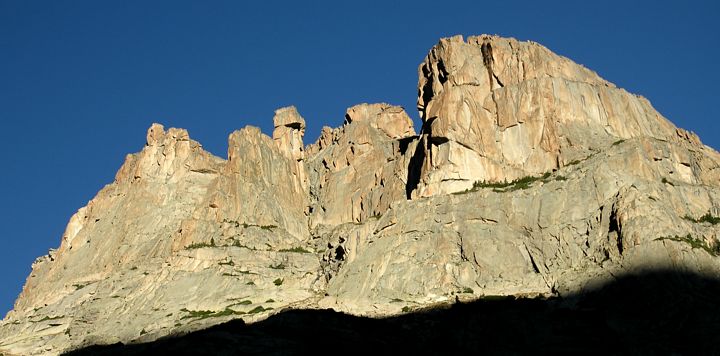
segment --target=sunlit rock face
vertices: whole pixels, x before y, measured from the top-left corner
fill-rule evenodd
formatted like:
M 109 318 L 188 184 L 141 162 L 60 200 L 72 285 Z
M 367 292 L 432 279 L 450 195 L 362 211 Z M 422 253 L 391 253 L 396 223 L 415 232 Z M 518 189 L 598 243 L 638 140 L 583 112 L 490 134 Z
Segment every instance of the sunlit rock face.
M 305 120 L 294 106 L 275 111 L 272 137 L 249 125 L 230 134 L 226 159 L 211 155 L 184 130 L 152 124 L 142 151 L 129 155 L 112 182 L 71 218 L 58 248 L 37 259 L 13 310 L 0 322 L 0 354 L 56 354 L 90 345 L 150 341 L 239 318 L 251 323 L 288 309 L 330 308 L 356 315 L 382 316 L 397 315 L 428 306 L 473 300 L 494 294 L 528 298 L 577 295 L 626 274 L 655 269 L 686 271 L 720 279 L 720 155 L 692 133 L 679 128 L 656 112 L 646 100 L 614 86 L 591 71 L 532 42 L 485 35 L 467 38 L 455 37 L 439 40 L 419 67 L 418 106 L 423 124 L 418 134 L 404 108 L 387 104 L 359 104 L 348 109 L 339 128 L 324 127 L 316 143 L 304 145 Z
M 414 146 L 415 134 L 412 121 L 402 108 L 385 104 L 361 104 L 348 109 L 343 127 L 335 129 L 324 129 L 317 143 L 309 146 L 308 166 L 311 184 L 311 213 L 309 223 L 311 228 L 322 226 L 336 226 L 343 223 L 359 223 L 371 217 L 382 215 L 393 202 L 405 200 L 408 170 L 410 155 L 404 154 L 410 151 L 409 147 Z
M 554 53 L 534 42 L 522 42 L 512 39 L 484 35 L 468 38 L 467 42 L 460 36 L 441 40 L 431 51 L 419 68 L 419 88 L 418 107 L 424 124 L 423 131 L 424 162 L 417 196 L 429 196 L 468 189 L 475 181 L 508 181 L 529 175 L 535 175 L 558 169 L 577 159 L 582 158 L 620 139 L 647 137 L 678 142 L 683 139 L 698 143 L 697 136 L 680 131 L 653 109 L 647 100 L 618 88 L 584 67 Z

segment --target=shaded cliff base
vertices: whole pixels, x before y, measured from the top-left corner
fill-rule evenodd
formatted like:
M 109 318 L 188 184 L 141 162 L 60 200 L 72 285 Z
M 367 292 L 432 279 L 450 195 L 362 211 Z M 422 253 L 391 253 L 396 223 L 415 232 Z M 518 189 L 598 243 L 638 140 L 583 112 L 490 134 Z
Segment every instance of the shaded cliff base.
M 703 277 L 696 274 L 671 271 L 653 271 L 638 275 L 626 276 L 587 293 L 566 298 L 538 299 L 488 298 L 380 319 L 353 316 L 330 310 L 290 310 L 274 315 L 263 321 L 251 324 L 236 320 L 185 335 L 166 338 L 143 344 L 93 346 L 67 353 L 73 355 L 213 354 L 218 355 L 253 354 L 367 354 L 373 352 L 398 352 L 404 354 L 458 354 L 463 353 L 504 354 L 520 353 L 645 354 L 694 353 L 713 354 L 720 353 L 720 280 Z

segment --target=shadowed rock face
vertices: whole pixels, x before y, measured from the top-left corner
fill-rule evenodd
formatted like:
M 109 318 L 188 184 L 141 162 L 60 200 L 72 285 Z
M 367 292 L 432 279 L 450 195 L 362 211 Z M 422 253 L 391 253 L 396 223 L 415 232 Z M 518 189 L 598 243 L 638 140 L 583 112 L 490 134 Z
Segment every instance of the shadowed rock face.
M 191 333 L 175 345 L 216 340 L 263 350 L 267 343 L 307 347 L 307 338 L 332 338 L 356 345 L 355 329 L 369 337 L 367 345 L 396 348 L 426 351 L 433 339 L 459 345 L 458 350 L 505 350 L 498 342 L 528 333 L 514 321 L 527 313 L 535 315 L 526 345 L 560 346 L 567 339 L 542 339 L 566 313 L 562 306 L 621 277 L 663 267 L 664 273 L 693 272 L 714 281 L 720 276 L 720 155 L 689 132 L 675 127 L 642 99 L 610 84 L 593 72 L 537 44 L 486 35 L 444 39 L 434 46 L 419 69 L 418 107 L 424 124 L 418 136 L 403 108 L 386 104 L 361 104 L 348 109 L 341 128 L 324 127 L 317 142 L 303 146 L 305 121 L 293 106 L 276 110 L 272 138 L 250 126 L 230 134 L 227 160 L 209 154 L 183 130 L 151 125 L 143 151 L 128 156 L 114 180 L 71 218 L 59 248 L 38 259 L 14 308 L 0 324 L 0 352 L 8 354 L 55 354 L 92 345 L 153 341 L 171 335 Z M 609 350 L 608 337 L 633 351 L 644 345 L 624 338 L 645 328 L 644 324 L 622 329 L 637 304 L 616 309 L 606 301 L 626 298 L 623 290 L 592 302 L 596 312 L 573 309 L 559 331 Z M 508 302 L 467 304 L 488 295 L 540 299 Z M 439 307 L 441 311 L 397 316 L 430 306 Z M 307 323 L 301 338 L 283 334 Z M 492 335 L 480 343 L 465 329 Z M 236 319 L 243 320 L 197 334 L 193 332 Z M 633 300 L 646 300 L 642 290 L 632 292 Z M 317 310 L 277 314 L 288 309 Z M 322 332 L 314 337 L 306 334 L 317 327 Z M 584 339 L 575 329 L 591 331 Z M 239 330 L 246 336 L 226 336 Z M 605 314 L 617 313 L 619 322 Z
M 720 351 L 716 336 L 720 321 L 720 304 L 716 297 L 720 291 L 719 281 L 695 275 L 666 271 L 652 272 L 623 277 L 586 294 L 564 299 L 533 299 L 489 298 L 403 313 L 399 315 L 377 319 L 355 316 L 328 310 L 286 310 L 258 323 L 250 324 L 234 321 L 196 332 L 162 339 L 154 342 L 125 345 L 120 344 L 82 349 L 68 355 L 150 355 L 160 353 L 183 354 L 310 354 L 323 350 L 362 355 L 378 351 L 403 354 L 498 354 L 521 353 L 644 354 L 712 354 Z

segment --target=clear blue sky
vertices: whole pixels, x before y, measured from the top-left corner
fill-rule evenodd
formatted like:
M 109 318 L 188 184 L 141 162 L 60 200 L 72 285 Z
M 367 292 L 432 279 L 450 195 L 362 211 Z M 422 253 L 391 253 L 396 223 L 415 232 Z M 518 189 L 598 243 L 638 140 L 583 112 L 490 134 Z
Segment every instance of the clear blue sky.
M 2 243 L 0 247 L 0 315 L 12 307 L 35 258 L 58 246 L 68 218 L 114 177 L 126 154 L 142 149 L 146 128 L 153 122 L 186 129 L 210 151 L 225 158 L 227 134 L 250 123 L 270 134 L 274 108 L 294 104 L 308 122 L 306 142 L 316 139 L 322 125 L 340 126 L 346 108 L 360 102 L 386 102 L 404 106 L 416 120 L 417 66 L 440 37 L 488 33 L 533 40 L 592 69 L 619 86 L 650 99 L 656 108 L 679 126 L 697 132 L 706 144 L 720 148 L 719 100 L 720 12 L 716 2 L 610 1 L 525 2 L 437 1 L 320 2 L 242 1 L 0 1 L 0 106 L 2 169 L 0 176 Z

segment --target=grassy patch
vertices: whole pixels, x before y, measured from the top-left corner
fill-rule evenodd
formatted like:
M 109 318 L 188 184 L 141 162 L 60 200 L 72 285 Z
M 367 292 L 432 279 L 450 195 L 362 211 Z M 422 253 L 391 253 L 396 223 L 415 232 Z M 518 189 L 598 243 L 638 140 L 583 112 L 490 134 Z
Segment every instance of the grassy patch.
M 698 221 L 701 222 L 705 222 L 715 225 L 720 223 L 720 217 L 716 217 L 711 215 L 710 213 L 707 213 L 701 217 Z
M 570 166 L 576 165 L 588 160 L 598 153 L 597 152 L 593 152 L 584 158 L 580 159 L 576 159 L 571 161 L 564 165 L 565 167 Z
M 301 247 L 294 247 L 290 249 L 281 249 L 277 252 L 286 252 L 303 253 L 311 253 L 311 252 Z
M 685 236 L 670 236 L 657 238 L 656 240 L 669 240 L 673 241 L 686 243 L 690 245 L 693 249 L 703 249 L 708 253 L 713 256 L 720 256 L 720 242 L 716 242 L 713 246 L 709 245 L 703 240 L 694 237 L 689 233 Z
M 212 237 L 209 243 L 203 242 L 197 243 L 193 243 L 185 247 L 185 249 L 195 249 L 209 247 L 216 247 L 214 239 Z
M 576 159 L 571 161 L 564 165 L 567 167 L 568 166 L 576 165 L 582 162 L 583 160 Z
M 222 261 L 217 264 L 223 266 L 224 265 L 233 266 L 235 265 L 233 261 L 231 260 L 229 261 Z
M 696 219 L 688 215 L 685 216 L 684 219 L 691 221 L 695 223 L 708 223 L 712 225 L 720 224 L 720 217 L 713 216 L 713 215 L 709 213 L 709 212 L 702 216 L 698 219 Z
M 234 225 L 235 227 L 239 227 L 240 225 L 241 224 L 237 221 L 233 220 L 223 219 L 222 223 L 225 223 Z
M 404 302 L 402 299 L 397 298 L 394 298 L 390 301 L 391 303 Z
M 87 284 L 74 284 L 71 286 L 75 287 L 76 290 L 79 290 L 87 286 Z
M 466 287 L 465 287 L 462 292 L 463 293 L 470 294 L 474 294 L 474 290 L 472 288 Z
M 250 281 L 245 284 L 247 285 L 254 285 L 256 284 L 252 281 Z
M 616 141 L 611 145 L 614 146 L 615 146 L 620 144 L 626 141 L 624 140 L 626 139 L 621 139 Z
M 412 310 L 411 309 L 409 306 L 408 306 L 404 306 L 401 310 L 406 313 Z
M 551 175 L 549 171 L 540 176 L 528 176 L 516 179 L 509 182 L 486 182 L 476 181 L 470 189 L 460 192 L 452 193 L 455 194 L 462 194 L 479 190 L 485 188 L 492 188 L 494 192 L 505 192 L 523 189 L 527 189 L 535 182 L 540 180 L 546 182 Z
M 272 231 L 272 229 L 277 228 L 277 226 L 275 225 L 260 225 L 254 224 L 242 223 L 243 228 L 255 227 L 259 227 L 260 229 Z M 239 223 L 235 226 L 239 226 L 240 225 Z
M 271 310 L 274 308 L 265 308 L 262 306 L 258 306 L 253 309 L 247 312 L 247 314 L 254 314 L 259 313 L 265 311 Z
M 250 247 L 241 243 L 240 241 L 233 239 L 233 241 L 232 246 L 244 248 L 254 251 L 258 250 L 257 249 L 252 247 Z
M 276 301 L 272 299 L 268 299 L 267 301 L 266 299 L 266 303 L 272 303 Z
M 670 186 L 675 186 L 674 183 L 673 183 L 666 178 L 664 176 L 661 180 L 662 183 L 672 185 Z
M 219 317 L 233 315 L 241 315 L 246 313 L 239 311 L 235 311 L 231 309 L 227 308 L 221 311 L 200 310 L 194 311 L 196 310 L 189 310 L 184 308 L 180 310 L 189 314 L 184 316 L 181 319 L 195 318 L 199 320 L 215 317 Z
M 274 285 L 279 286 L 283 284 L 284 280 L 280 278 L 277 278 L 277 279 L 273 281 Z

